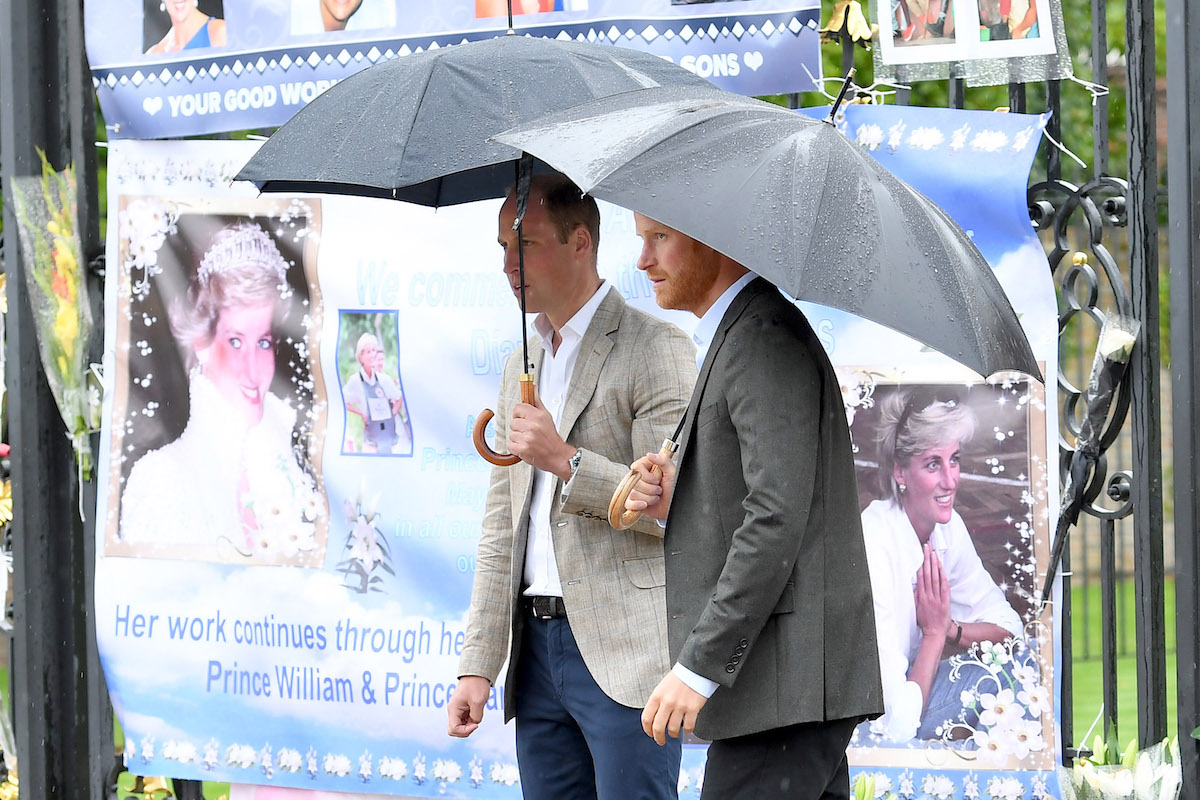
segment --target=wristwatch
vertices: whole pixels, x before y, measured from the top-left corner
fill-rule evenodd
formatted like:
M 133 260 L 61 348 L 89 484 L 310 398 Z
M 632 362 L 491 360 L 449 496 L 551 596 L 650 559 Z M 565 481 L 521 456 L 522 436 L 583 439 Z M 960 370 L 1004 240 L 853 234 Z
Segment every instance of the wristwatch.
M 582 449 L 577 448 L 574 454 L 568 461 L 571 475 L 571 479 L 573 479 L 582 459 L 583 454 Z

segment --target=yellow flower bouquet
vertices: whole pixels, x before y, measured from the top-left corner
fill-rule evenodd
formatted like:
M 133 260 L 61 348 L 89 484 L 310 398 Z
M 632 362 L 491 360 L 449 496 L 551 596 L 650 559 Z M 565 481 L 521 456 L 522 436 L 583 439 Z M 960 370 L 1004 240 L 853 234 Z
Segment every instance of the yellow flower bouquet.
M 92 456 L 89 438 L 93 416 L 88 388 L 86 351 L 92 321 L 87 296 L 80 241 L 76 227 L 76 181 L 73 167 L 55 172 L 40 149 L 42 176 L 13 178 L 13 195 L 26 279 L 43 368 L 74 448 L 77 464 L 83 479 L 90 477 Z

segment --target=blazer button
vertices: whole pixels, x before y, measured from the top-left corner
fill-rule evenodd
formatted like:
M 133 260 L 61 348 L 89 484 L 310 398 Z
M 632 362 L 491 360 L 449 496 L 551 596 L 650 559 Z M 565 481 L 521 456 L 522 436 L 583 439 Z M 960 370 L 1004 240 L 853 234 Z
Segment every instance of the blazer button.
M 740 640 L 739 645 L 740 647 L 745 648 L 748 646 L 748 640 L 744 638 Z
M 740 663 L 740 657 L 739 655 L 735 655 L 731 660 L 732 663 L 736 665 L 736 664 Z
M 736 669 L 734 664 L 730 663 L 731 664 L 727 664 L 725 669 L 727 673 L 731 673 L 735 672 L 735 668 Z

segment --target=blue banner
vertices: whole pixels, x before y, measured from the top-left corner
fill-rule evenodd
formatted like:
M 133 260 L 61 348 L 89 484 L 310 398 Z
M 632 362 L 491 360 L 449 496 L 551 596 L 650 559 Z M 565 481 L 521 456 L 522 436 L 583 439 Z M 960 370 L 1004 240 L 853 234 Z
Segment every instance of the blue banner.
M 495 245 L 498 200 L 438 210 L 352 197 L 264 196 L 230 180 L 255 150 L 255 142 L 115 142 L 110 152 L 104 426 L 100 454 L 95 617 L 106 678 L 126 737 L 125 764 L 135 773 L 265 785 L 274 799 L 282 787 L 423 797 L 520 798 L 512 726 L 502 723 L 503 682 L 496 687 L 481 728 L 466 741 L 446 736 L 446 701 L 456 680 L 489 471 L 470 443 L 475 415 L 494 404 L 503 360 L 520 346 L 520 316 Z M 1057 739 L 1057 619 L 1033 613 L 1029 593 L 1040 584 L 1057 487 L 1056 414 L 1041 385 L 1017 375 L 979 376 L 909 339 L 838 310 L 801 303 L 842 378 L 864 507 L 877 500 L 873 443 L 887 398 L 917 385 L 952 386 L 976 419 L 955 507 L 971 546 L 1020 631 L 1000 648 L 958 655 L 983 677 L 954 695 L 977 713 L 947 739 L 862 728 L 850 749 L 851 769 L 904 798 L 1039 798 L 1052 786 Z M 1047 375 L 1056 373 L 1056 305 L 1045 256 L 1025 217 L 1024 184 L 1043 122 L 1039 117 L 931 109 L 850 107 L 840 123 L 848 135 L 945 207 L 973 235 L 1013 302 Z M 691 330 L 693 316 L 657 310 L 649 282 L 634 266 L 640 247 L 629 211 L 604 207 L 600 271 L 628 301 Z M 267 272 L 269 292 L 214 308 L 205 289 L 248 255 Z M 687 743 L 680 776 L 681 797 L 696 797 L 703 782 L 705 747 Z
M 236 3 L 210 0 L 86 0 L 85 25 L 88 56 L 110 137 L 149 139 L 278 126 L 330 85 L 375 63 L 421 51 L 503 34 L 508 28 L 504 0 L 442 0 L 437 3 L 413 3 L 406 0 L 256 0 Z M 638 49 L 662 56 L 731 91 L 751 95 L 810 90 L 821 76 L 818 34 L 820 6 L 818 0 L 726 0 L 722 2 L 662 0 L 513 0 L 515 29 L 522 35 L 567 39 Z

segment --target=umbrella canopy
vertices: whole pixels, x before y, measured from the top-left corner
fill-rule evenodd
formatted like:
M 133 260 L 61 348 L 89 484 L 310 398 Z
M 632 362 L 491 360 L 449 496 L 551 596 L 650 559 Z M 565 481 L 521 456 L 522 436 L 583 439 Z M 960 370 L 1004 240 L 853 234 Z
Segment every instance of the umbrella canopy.
M 502 196 L 514 180 L 513 162 L 521 151 L 488 139 L 496 133 L 546 113 L 596 98 L 658 85 L 710 85 L 707 81 L 654 55 L 625 48 L 511 35 L 451 46 L 379 63 L 329 88 L 272 135 L 236 177 L 255 183 L 261 191 L 332 193 L 391 198 L 431 206 L 443 206 Z
M 679 87 L 638 90 L 558 112 L 496 136 L 498 141 L 526 151 L 571 177 L 586 193 L 639 212 L 707 244 L 775 283 L 792 297 L 843 309 L 911 336 L 986 376 L 1001 370 L 1017 370 L 1042 378 L 1019 321 L 991 268 L 965 232 L 933 202 L 903 182 L 833 127 L 777 106 L 710 88 Z

